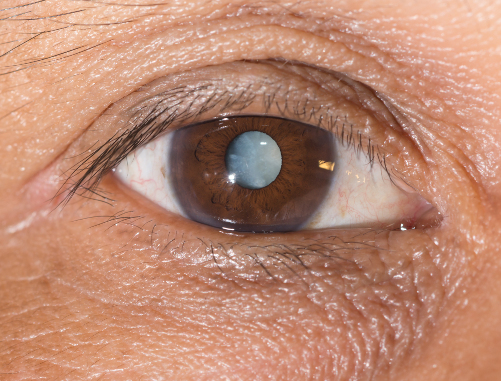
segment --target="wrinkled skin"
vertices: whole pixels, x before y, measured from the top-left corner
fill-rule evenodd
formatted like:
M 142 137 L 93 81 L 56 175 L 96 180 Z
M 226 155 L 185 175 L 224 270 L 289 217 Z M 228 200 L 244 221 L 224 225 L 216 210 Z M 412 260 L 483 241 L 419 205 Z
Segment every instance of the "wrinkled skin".
M 501 113 L 499 56 L 501 3 L 493 1 L 306 1 L 297 3 L 273 2 L 155 2 L 140 0 L 110 3 L 49 0 L 25 6 L 23 2 L 7 0 L 0 11 L 0 337 L 0 379 L 115 380 L 143 379 L 160 380 L 501 380 L 501 280 L 500 231 Z M 391 167 L 444 217 L 439 224 L 406 231 L 349 229 L 268 235 L 229 235 L 167 213 L 119 183 L 108 174 L 98 186 L 112 201 L 104 203 L 77 196 L 63 208 L 56 207 L 61 198 L 55 198 L 74 156 L 113 133 L 114 124 L 89 130 L 94 123 L 101 125 L 109 106 L 160 77 L 187 72 L 196 83 L 199 68 L 246 60 L 263 60 L 280 58 L 338 72 L 375 90 L 397 118 L 399 130 L 375 133 Z

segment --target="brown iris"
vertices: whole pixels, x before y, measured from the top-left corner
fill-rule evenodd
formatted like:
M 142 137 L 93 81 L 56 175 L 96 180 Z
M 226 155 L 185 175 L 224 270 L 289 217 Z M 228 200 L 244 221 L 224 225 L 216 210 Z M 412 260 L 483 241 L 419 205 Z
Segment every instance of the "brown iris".
M 180 129 L 173 134 L 170 162 L 171 166 L 170 170 L 178 202 L 188 217 L 193 220 L 220 228 L 259 232 L 296 230 L 306 223 L 321 204 L 328 191 L 333 175 L 333 165 L 328 165 L 335 162 L 335 154 L 332 134 L 320 128 L 294 121 L 280 118 L 252 116 L 238 116 L 194 124 Z M 225 159 L 228 146 L 237 136 L 250 131 L 257 131 L 267 134 L 278 144 L 282 157 L 282 166 L 276 179 L 267 186 L 259 189 L 250 189 L 242 187 L 230 179 Z

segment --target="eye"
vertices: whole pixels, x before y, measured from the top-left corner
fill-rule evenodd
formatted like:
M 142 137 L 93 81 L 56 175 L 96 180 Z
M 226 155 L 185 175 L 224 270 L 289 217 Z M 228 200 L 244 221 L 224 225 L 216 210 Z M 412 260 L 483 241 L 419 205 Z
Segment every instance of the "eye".
M 109 197 L 97 189 L 101 178 L 112 169 L 116 179 L 141 197 L 148 199 L 167 212 L 216 228 L 249 232 L 278 232 L 340 228 L 406 229 L 434 225 L 439 219 L 430 204 L 414 190 L 413 181 L 422 165 L 420 153 L 396 121 L 395 117 L 371 89 L 341 74 L 299 64 L 288 64 L 272 61 L 253 62 L 237 62 L 159 78 L 118 102 L 99 118 L 76 146 L 67 163 L 69 176 L 61 190 L 66 203 L 76 194 L 110 203 Z
M 340 227 L 377 227 L 400 226 L 411 227 L 430 206 L 419 195 L 406 193 L 392 182 L 386 172 L 357 146 L 345 147 L 331 131 L 290 119 L 250 115 L 228 117 L 192 124 L 176 130 L 142 147 L 130 154 L 116 167 L 116 174 L 121 181 L 137 192 L 169 211 L 201 223 L 222 229 L 253 232 L 286 231 Z

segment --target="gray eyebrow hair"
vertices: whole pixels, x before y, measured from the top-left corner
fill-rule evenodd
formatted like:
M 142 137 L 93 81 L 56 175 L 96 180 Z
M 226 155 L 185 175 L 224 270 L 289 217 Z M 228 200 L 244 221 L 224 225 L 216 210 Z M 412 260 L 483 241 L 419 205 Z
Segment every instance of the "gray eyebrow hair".
M 69 47 L 60 51 L 56 50 L 57 45 L 63 41 L 66 34 L 62 37 L 50 37 L 62 31 L 73 31 L 81 33 L 87 30 L 94 32 L 96 29 L 110 27 L 135 22 L 143 17 L 155 14 L 155 7 L 165 7 L 170 5 L 170 1 L 154 0 L 136 0 L 129 4 L 120 1 L 80 0 L 76 2 L 65 0 L 59 0 L 60 6 L 55 14 L 39 14 L 49 9 L 44 4 L 47 0 L 28 1 L 27 3 L 0 9 L 0 82 L 3 76 L 32 68 L 36 66 L 49 65 L 54 62 L 87 52 L 107 43 L 108 40 L 93 44 L 85 43 L 81 45 Z M 251 11 L 258 14 L 262 11 L 269 11 L 270 7 L 274 7 L 284 14 L 297 16 L 301 15 L 292 8 L 302 3 L 300 1 L 288 7 L 278 1 L 260 0 L 252 0 L 244 3 L 230 3 L 226 7 L 233 14 L 239 14 L 242 10 Z M 84 16 L 84 13 L 96 11 L 103 13 L 109 7 L 126 9 L 133 7 L 148 9 L 148 12 L 138 14 L 137 17 L 110 21 L 100 18 L 99 14 L 94 15 L 94 21 L 91 16 L 90 22 L 67 21 L 66 17 L 78 14 Z M 37 44 L 48 38 L 54 38 L 52 51 L 44 56 L 29 55 L 37 52 Z M 164 8 L 159 14 L 167 15 Z M 85 42 L 85 34 L 81 40 Z
M 15 6 L 0 9 L 0 20 L 1 24 L 0 37 L 0 77 L 37 66 L 48 64 L 91 50 L 106 43 L 102 42 L 94 45 L 85 44 L 58 52 L 55 51 L 46 56 L 41 57 L 31 56 L 23 56 L 20 51 L 27 48 L 36 50 L 36 43 L 56 32 L 68 29 L 86 26 L 95 27 L 131 22 L 128 19 L 118 23 L 84 24 L 60 21 L 59 18 L 96 9 L 96 7 L 87 7 L 53 14 L 43 15 L 36 14 L 37 10 L 43 9 L 43 4 L 48 0 L 38 0 Z M 44 21 L 50 21 L 49 25 L 44 25 Z M 94 1 L 82 1 L 91 3 Z M 53 45 L 57 45 L 57 39 Z

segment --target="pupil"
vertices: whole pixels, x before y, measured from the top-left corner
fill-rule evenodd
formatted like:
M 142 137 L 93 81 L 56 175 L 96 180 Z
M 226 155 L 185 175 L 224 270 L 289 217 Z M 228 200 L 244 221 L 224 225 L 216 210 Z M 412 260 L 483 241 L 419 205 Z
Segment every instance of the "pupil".
M 229 181 L 237 184 L 244 188 L 251 189 L 260 189 L 266 187 L 276 179 L 280 172 L 282 165 L 282 157 L 280 149 L 275 140 L 265 133 L 257 131 L 248 131 L 237 136 L 229 145 L 226 153 L 225 160 L 228 173 Z

